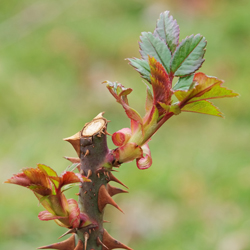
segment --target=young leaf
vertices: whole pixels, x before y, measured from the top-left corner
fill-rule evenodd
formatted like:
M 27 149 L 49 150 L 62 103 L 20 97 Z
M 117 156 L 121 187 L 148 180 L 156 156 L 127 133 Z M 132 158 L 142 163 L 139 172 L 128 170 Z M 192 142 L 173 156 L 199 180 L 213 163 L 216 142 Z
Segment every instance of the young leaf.
M 152 36 L 154 35 L 150 32 L 142 32 L 142 34 L 140 38 L 141 42 L 139 42 L 140 48 L 140 53 L 142 57 L 144 60 L 148 60 L 148 56 L 153 57 L 164 66 L 165 69 L 169 74 L 170 70 L 171 52 L 167 45 L 158 37 Z
M 187 76 L 181 77 L 180 77 L 175 85 L 174 84 L 173 90 L 188 90 L 192 84 L 193 82 L 194 74 L 192 74 Z
M 171 83 L 168 75 L 162 65 L 153 57 L 149 57 L 149 61 L 151 73 L 151 83 L 153 88 L 154 98 L 154 104 L 158 106 L 158 107 L 162 107 L 158 104 L 158 102 L 162 102 L 163 103 L 168 104 L 171 99 Z
M 198 72 L 199 73 L 195 73 L 193 81 L 197 84 L 196 85 L 193 89 L 186 91 L 178 90 L 174 93 L 178 100 L 187 102 L 200 100 L 211 99 L 226 97 L 235 97 L 239 95 L 233 91 L 221 86 L 223 82 L 223 81 L 215 77 L 206 76 L 204 73 Z
M 107 81 L 103 82 L 106 83 L 106 86 L 112 95 L 114 96 L 118 103 L 120 103 L 123 107 L 127 115 L 130 119 L 135 121 L 137 123 L 141 124 L 141 126 L 143 126 L 143 122 L 141 117 L 137 111 L 132 108 L 128 105 L 127 95 L 131 93 L 132 91 L 132 89 L 126 88 L 122 85 L 120 83 L 114 82 Z
M 180 110 L 188 112 L 200 113 L 205 114 L 212 115 L 220 117 L 223 117 L 222 113 L 218 110 L 218 108 L 214 106 L 211 102 L 204 100 L 200 100 L 202 101 L 198 101 L 189 103 Z
M 150 68 L 148 62 L 142 59 L 134 58 L 128 58 L 129 62 L 129 64 L 135 68 L 141 75 L 141 77 L 148 81 L 149 83 L 150 81 Z
M 179 27 L 176 20 L 173 20 L 173 18 L 169 13 L 169 11 L 164 11 L 166 12 L 161 13 L 159 18 L 157 21 L 156 30 L 155 28 L 154 33 L 155 37 L 157 35 L 163 40 L 164 40 L 170 49 L 172 53 L 174 52 L 179 42 Z
M 176 49 L 172 59 L 171 66 L 171 72 L 176 76 L 184 76 L 192 73 L 199 69 L 204 61 L 203 57 L 205 53 L 206 41 L 204 37 L 199 34 L 195 35 L 192 35 L 184 39 L 179 45 Z

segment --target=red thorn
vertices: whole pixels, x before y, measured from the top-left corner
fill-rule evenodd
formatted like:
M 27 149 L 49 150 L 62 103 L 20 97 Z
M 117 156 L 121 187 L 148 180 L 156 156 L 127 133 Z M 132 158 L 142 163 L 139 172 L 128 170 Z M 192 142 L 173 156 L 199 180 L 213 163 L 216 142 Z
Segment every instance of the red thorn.
M 100 173 L 98 171 L 97 175 L 99 179 L 100 177 Z
M 110 221 L 104 220 L 103 219 L 103 223 L 110 223 Z
M 107 184 L 107 187 L 108 193 L 111 195 L 109 196 L 113 196 L 120 193 L 128 193 L 128 191 L 118 188 L 114 187 L 109 184 Z
M 63 139 L 64 140 L 69 142 L 70 143 L 71 143 L 78 155 L 80 158 L 80 132 L 79 132 L 74 135 L 70 137 Z
M 47 246 L 40 247 L 37 249 L 51 249 L 68 250 L 74 250 L 75 246 L 75 235 L 72 235 L 71 237 L 64 241 L 57 243 L 52 244 Z
M 84 155 L 84 157 L 88 156 L 90 152 L 89 151 L 88 149 L 87 149 Z
M 108 247 L 108 249 L 112 250 L 113 249 L 117 248 L 121 248 L 129 250 L 133 250 L 133 249 L 123 244 L 116 240 L 110 235 L 108 233 L 104 228 L 103 237 L 103 239 L 102 240 L 104 245 Z
M 105 185 L 102 185 L 99 190 L 98 195 L 98 208 L 100 212 L 102 212 L 104 208 L 107 204 L 113 205 L 115 207 L 123 213 L 125 213 L 122 210 L 115 202 L 111 197 L 108 192 L 106 188 L 105 189 Z
M 80 163 L 80 158 L 72 157 L 65 157 L 67 156 L 63 157 L 73 163 Z
M 128 189 L 130 189 L 128 187 L 119 180 L 111 173 L 110 174 L 110 181 L 113 181 L 118 183 L 122 185 Z
M 76 233 L 76 229 L 74 228 L 72 229 L 71 229 L 66 232 L 57 239 L 59 239 L 67 235 L 67 234 Z
M 112 134 L 108 133 L 106 129 L 105 133 L 108 135 L 112 136 Z
M 87 176 L 88 179 L 92 174 L 92 172 L 89 168 Z
M 77 246 L 73 249 L 75 250 L 83 250 L 83 243 L 79 238 Z
M 105 245 L 103 243 L 100 239 L 101 238 L 97 237 L 97 244 L 100 245 L 101 245 L 105 248 L 109 250 L 109 248 Z

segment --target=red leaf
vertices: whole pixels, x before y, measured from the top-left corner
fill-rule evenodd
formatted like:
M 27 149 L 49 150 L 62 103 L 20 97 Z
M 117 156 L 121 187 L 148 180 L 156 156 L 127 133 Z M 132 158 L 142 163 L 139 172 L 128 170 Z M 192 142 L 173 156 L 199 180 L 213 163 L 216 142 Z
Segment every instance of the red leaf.
M 160 114 L 164 112 L 164 111 L 158 103 L 159 102 L 164 103 L 167 105 L 169 105 L 171 101 L 171 94 L 172 96 L 171 87 L 171 82 L 167 73 L 161 63 L 157 62 L 155 58 L 151 57 L 149 57 L 149 62 L 151 73 L 151 82 L 154 94 L 154 104 L 156 105 L 160 112 Z

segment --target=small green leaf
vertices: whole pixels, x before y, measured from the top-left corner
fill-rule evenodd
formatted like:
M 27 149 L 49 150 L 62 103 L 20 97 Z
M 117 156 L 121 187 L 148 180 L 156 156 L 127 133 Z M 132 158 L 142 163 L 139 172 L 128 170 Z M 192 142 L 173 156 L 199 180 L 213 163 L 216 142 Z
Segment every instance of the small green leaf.
M 175 85 L 174 84 L 173 90 L 189 90 L 193 82 L 194 74 L 192 74 L 187 76 L 181 77 L 180 77 Z
M 140 53 L 142 57 L 144 60 L 148 60 L 148 56 L 153 57 L 164 66 L 165 69 L 169 74 L 170 70 L 171 52 L 167 45 L 158 37 L 152 36 L 154 35 L 150 32 L 142 32 L 142 34 L 140 38 L 141 42 L 139 42 L 140 48 Z
M 207 43 L 204 37 L 199 34 L 195 35 L 192 35 L 184 39 L 179 45 L 176 49 L 172 59 L 171 66 L 171 72 L 173 72 L 175 76 L 184 76 L 193 73 L 200 68 L 202 64 L 204 61 L 203 56 L 204 58 L 206 43 Z
M 180 33 L 179 27 L 176 20 L 174 20 L 172 16 L 169 13 L 169 11 L 164 11 L 166 12 L 161 13 L 159 18 L 157 21 L 156 29 L 154 31 L 154 35 L 156 35 L 156 34 L 162 39 L 163 39 L 170 49 L 172 53 L 174 52 L 179 42 L 179 31 Z
M 223 117 L 222 113 L 218 110 L 218 108 L 214 106 L 211 102 L 204 100 L 200 101 L 198 101 L 189 103 L 182 108 L 181 111 L 190 112 L 206 114 L 221 117 Z
M 142 59 L 134 58 L 129 58 L 126 60 L 129 60 L 129 64 L 132 66 L 141 74 L 142 78 L 143 78 L 149 82 L 150 82 L 150 68 L 148 62 Z

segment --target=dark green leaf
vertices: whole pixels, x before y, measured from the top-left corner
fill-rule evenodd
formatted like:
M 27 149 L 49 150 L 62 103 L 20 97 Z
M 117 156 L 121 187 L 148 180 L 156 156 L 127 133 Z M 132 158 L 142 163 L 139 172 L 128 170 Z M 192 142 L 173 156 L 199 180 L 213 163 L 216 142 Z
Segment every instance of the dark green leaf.
M 170 50 L 163 40 L 162 40 L 158 37 L 153 36 L 153 34 L 149 32 L 142 32 L 142 34 L 140 38 L 141 42 L 139 43 L 140 45 L 140 53 L 142 57 L 144 60 L 148 60 L 148 56 L 153 57 L 164 66 L 164 67 L 168 74 L 170 71 L 171 52 Z
M 171 66 L 171 70 L 174 74 L 176 76 L 184 76 L 193 73 L 200 68 L 204 60 L 203 58 L 205 53 L 206 41 L 204 37 L 199 34 L 195 35 L 191 35 L 191 36 L 186 38 L 180 43 L 178 47 L 177 47 L 172 59 Z
M 164 11 L 166 12 L 161 13 L 159 18 L 157 21 L 156 29 L 154 31 L 154 35 L 157 35 L 162 39 L 162 41 L 163 39 L 170 49 L 172 53 L 174 52 L 179 42 L 179 27 L 176 20 L 175 21 L 171 15 L 169 15 L 169 11 Z

